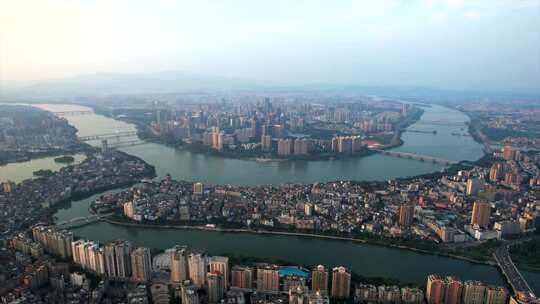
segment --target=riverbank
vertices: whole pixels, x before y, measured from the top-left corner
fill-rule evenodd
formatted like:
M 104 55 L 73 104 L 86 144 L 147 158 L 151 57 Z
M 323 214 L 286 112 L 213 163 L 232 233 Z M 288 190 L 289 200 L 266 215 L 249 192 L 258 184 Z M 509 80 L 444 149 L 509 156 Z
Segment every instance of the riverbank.
M 482 261 L 463 256 L 452 254 L 432 251 L 401 245 L 392 244 L 387 242 L 379 242 L 367 239 L 361 239 L 357 238 L 340 236 L 297 232 L 277 231 L 273 231 L 261 229 L 235 228 L 230 228 L 188 225 L 163 225 L 145 224 L 120 221 L 108 218 L 102 219 L 102 221 L 113 225 L 117 225 L 131 227 L 148 228 L 174 230 L 193 230 L 213 232 L 236 233 L 245 233 L 263 235 L 276 235 L 323 239 L 331 240 L 352 242 L 372 245 L 411 251 L 418 253 L 430 255 L 435 255 L 466 261 L 472 263 L 493 266 L 497 264 L 493 261 Z

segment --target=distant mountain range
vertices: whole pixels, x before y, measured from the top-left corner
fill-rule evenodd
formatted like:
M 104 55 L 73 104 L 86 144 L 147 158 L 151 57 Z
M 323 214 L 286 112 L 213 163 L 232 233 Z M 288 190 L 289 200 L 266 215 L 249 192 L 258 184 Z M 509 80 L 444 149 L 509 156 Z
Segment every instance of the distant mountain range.
M 169 71 L 167 72 L 136 74 L 104 73 L 80 76 L 66 79 L 20 83 L 5 83 L 0 88 L 0 101 L 27 101 L 73 100 L 82 97 L 101 97 L 114 95 L 129 96 L 157 94 L 168 94 L 198 92 L 218 93 L 222 92 L 242 92 L 277 93 L 281 92 L 314 93 L 322 92 L 331 93 L 355 93 L 413 100 L 434 101 L 460 101 L 484 99 L 489 100 L 540 100 L 540 92 L 532 93 L 469 91 L 416 87 L 370 86 L 343 84 L 312 84 L 300 86 L 289 86 L 264 83 L 254 80 L 192 74 L 178 71 Z

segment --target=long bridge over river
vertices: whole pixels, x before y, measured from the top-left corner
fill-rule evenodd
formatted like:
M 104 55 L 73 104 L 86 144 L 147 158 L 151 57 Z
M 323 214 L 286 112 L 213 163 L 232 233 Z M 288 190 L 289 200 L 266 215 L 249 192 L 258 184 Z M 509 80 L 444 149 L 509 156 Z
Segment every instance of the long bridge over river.
M 94 112 L 90 110 L 80 110 L 76 111 L 63 111 L 51 112 L 58 116 L 74 116 L 85 115 L 89 115 L 94 114 Z
M 506 278 L 513 290 L 516 295 L 524 295 L 528 298 L 532 299 L 536 298 L 531 288 L 526 281 L 523 276 L 513 262 L 511 258 L 509 250 L 509 245 L 497 249 L 493 254 L 496 261 L 501 271 Z
M 375 149 L 371 149 L 371 150 L 384 155 L 396 157 L 400 158 L 416 160 L 421 161 L 434 163 L 444 165 L 451 165 L 459 163 L 458 161 L 445 159 L 431 156 L 422 155 L 414 153 L 404 152 L 400 152 L 388 150 Z
M 80 141 L 90 141 L 108 139 L 112 139 L 126 137 L 132 137 L 137 135 L 137 131 L 118 131 L 120 132 L 115 132 L 98 134 L 86 136 L 79 136 L 78 139 Z
M 92 214 L 85 217 L 83 216 L 76 217 L 69 220 L 63 221 L 56 224 L 57 227 L 61 229 L 70 229 L 80 227 L 94 223 L 102 220 L 102 219 L 113 215 L 113 213 L 108 213 L 106 214 Z

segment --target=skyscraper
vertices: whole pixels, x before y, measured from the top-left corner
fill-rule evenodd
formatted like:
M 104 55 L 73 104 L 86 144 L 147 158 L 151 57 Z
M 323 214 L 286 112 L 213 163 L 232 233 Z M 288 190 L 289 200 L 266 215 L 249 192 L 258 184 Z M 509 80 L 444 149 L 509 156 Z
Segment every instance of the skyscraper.
M 473 206 L 472 214 L 471 219 L 471 225 L 477 225 L 482 228 L 487 228 L 489 224 L 490 218 L 491 207 L 488 203 L 476 201 Z
M 403 204 L 400 206 L 399 219 L 399 225 L 404 228 L 408 227 L 412 224 L 414 215 L 414 205 L 410 204 Z
M 342 266 L 333 269 L 332 276 L 332 282 L 331 297 L 336 298 L 349 298 L 350 296 L 351 273 L 344 267 Z
M 139 247 L 131 253 L 132 277 L 133 281 L 138 282 L 148 282 L 151 278 L 151 254 L 149 248 Z
M 188 262 L 189 278 L 195 286 L 200 288 L 206 285 L 206 281 L 207 270 L 208 260 L 206 254 L 199 252 L 191 252 L 188 257 Z
M 312 269 L 312 286 L 311 290 L 314 292 L 318 291 L 323 295 L 328 295 L 328 277 L 329 275 L 327 269 L 322 265 L 318 265 Z
M 170 281 L 171 285 L 175 286 L 179 286 L 182 282 L 189 279 L 188 264 L 188 252 L 187 247 L 178 245 L 174 247 L 169 251 L 170 259 Z
M 436 275 L 429 275 L 427 281 L 426 292 L 426 296 L 427 304 L 442 304 L 446 302 L 444 302 L 445 290 L 446 285 L 442 278 Z
M 222 274 L 223 275 L 223 279 L 225 290 L 227 290 L 229 286 L 229 259 L 228 257 L 218 256 L 212 256 L 209 260 L 209 271 L 212 272 L 218 272 Z
M 211 303 L 218 303 L 223 297 L 225 291 L 224 278 L 224 277 L 222 273 L 215 271 L 217 272 L 210 272 L 207 274 L 208 292 L 208 302 Z

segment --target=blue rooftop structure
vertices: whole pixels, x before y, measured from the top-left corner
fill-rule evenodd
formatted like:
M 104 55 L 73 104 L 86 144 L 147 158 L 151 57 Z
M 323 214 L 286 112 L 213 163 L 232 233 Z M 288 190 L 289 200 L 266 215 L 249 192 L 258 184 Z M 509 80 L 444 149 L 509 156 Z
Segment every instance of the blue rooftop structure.
M 290 266 L 280 267 L 279 273 L 280 277 L 294 276 L 306 278 L 306 280 L 309 276 L 309 272 L 305 271 L 302 269 L 298 267 Z

